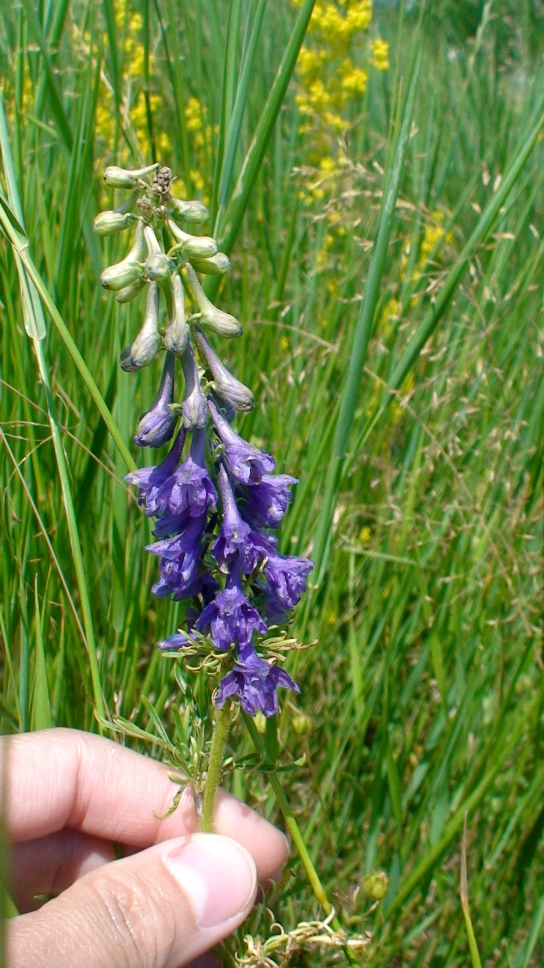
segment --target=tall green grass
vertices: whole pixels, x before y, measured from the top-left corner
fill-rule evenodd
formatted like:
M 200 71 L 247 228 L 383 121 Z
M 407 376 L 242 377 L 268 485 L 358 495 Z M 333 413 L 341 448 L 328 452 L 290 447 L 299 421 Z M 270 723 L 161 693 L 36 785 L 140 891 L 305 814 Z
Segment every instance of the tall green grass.
M 318 572 L 293 631 L 314 648 L 296 653 L 290 664 L 303 689 L 296 706 L 287 699 L 279 721 L 279 745 L 266 735 L 267 756 L 286 769 L 278 775 L 330 900 L 344 925 L 371 936 L 366 954 L 373 965 L 460 966 L 479 956 L 482 964 L 534 968 L 543 962 L 543 683 L 540 654 L 543 378 L 542 374 L 543 46 L 530 3 L 479 6 L 467 39 L 448 4 L 436 4 L 420 33 L 416 13 L 376 12 L 373 28 L 391 41 L 391 72 L 371 75 L 367 95 L 355 105 L 342 175 L 326 184 L 325 199 L 306 204 L 307 188 L 318 180 L 294 104 L 293 63 L 313 5 L 167 0 L 129 5 L 141 16 L 146 112 L 139 128 L 127 122 L 122 104 L 129 68 L 125 34 L 111 2 L 39 5 L 26 1 L 3 15 L 0 50 L 7 128 L 3 133 L 1 299 L 0 467 L 3 549 L 0 573 L 0 631 L 3 653 L 0 712 L 3 733 L 61 724 L 89 729 L 116 715 L 133 723 L 132 745 L 162 756 L 161 721 L 171 740 L 184 739 L 187 700 L 176 680 L 176 667 L 153 648 L 183 618 L 180 606 L 150 598 L 154 564 L 144 552 L 149 528 L 122 479 L 131 461 L 148 462 L 130 444 L 135 419 L 153 396 L 157 370 L 125 375 L 115 362 L 138 325 L 141 305 L 119 306 L 99 288 L 98 272 L 122 253 L 117 240 L 97 241 L 89 227 L 103 201 L 100 171 L 108 162 L 127 157 L 138 164 L 156 157 L 162 128 L 171 138 L 168 161 L 192 188 L 197 152 L 186 109 L 193 96 L 205 106 L 209 131 L 199 161 L 219 234 L 232 254 L 233 271 L 217 298 L 244 323 L 244 335 L 229 351 L 235 372 L 255 390 L 257 405 L 240 426 L 301 480 L 281 535 L 285 552 L 315 554 Z M 296 857 L 269 903 L 286 930 L 322 914 Z M 233 791 L 279 819 L 266 772 L 239 768 L 227 780 Z M 100 135 L 103 75 L 112 90 L 112 142 L 107 149 Z M 363 876 L 386 871 L 390 891 L 377 907 L 362 889 Z M 337 958 L 328 949 L 296 957 L 293 964 L 332 964 Z M 254 749 L 240 722 L 232 746 L 239 761 Z M 468 909 L 459 890 L 464 816 Z M 266 935 L 271 924 L 260 910 L 245 929 Z M 195 710 L 206 713 L 206 696 L 197 681 Z M 433 248 L 429 226 L 444 227 Z

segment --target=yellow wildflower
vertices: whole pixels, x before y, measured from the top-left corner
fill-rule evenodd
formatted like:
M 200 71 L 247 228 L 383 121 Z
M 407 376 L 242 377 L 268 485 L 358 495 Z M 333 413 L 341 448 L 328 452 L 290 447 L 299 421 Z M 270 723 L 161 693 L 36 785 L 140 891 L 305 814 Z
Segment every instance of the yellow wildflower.
M 390 65 L 389 60 L 389 44 L 381 38 L 376 38 L 372 43 L 371 47 L 372 57 L 372 65 L 378 70 L 383 71 L 387 71 Z
M 341 85 L 343 92 L 351 96 L 364 94 L 367 88 L 368 78 L 367 72 L 362 68 L 357 68 L 347 59 L 342 66 L 342 71 L 343 75 Z
M 359 541 L 362 543 L 368 543 L 371 537 L 371 530 L 367 525 L 361 528 L 359 535 Z

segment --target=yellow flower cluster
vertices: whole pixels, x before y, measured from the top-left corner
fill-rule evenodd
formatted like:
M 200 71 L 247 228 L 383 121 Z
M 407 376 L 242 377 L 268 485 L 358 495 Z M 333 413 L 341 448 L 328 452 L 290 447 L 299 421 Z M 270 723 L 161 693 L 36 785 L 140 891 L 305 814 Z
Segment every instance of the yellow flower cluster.
M 307 179 L 303 194 L 307 201 L 321 201 L 326 195 L 327 182 L 331 188 L 334 174 L 341 174 L 343 169 L 337 146 L 338 137 L 348 129 L 353 120 L 352 105 L 357 110 L 358 103 L 367 90 L 369 69 L 386 70 L 389 66 L 387 42 L 377 38 L 363 50 L 362 64 L 360 58 L 361 43 L 372 22 L 372 0 L 316 0 L 308 28 L 307 41 L 300 51 L 297 67 L 299 86 L 295 99 L 302 118 L 301 131 L 306 137 L 309 162 L 325 176 L 310 186 Z M 301 0 L 292 0 L 292 4 L 299 7 Z
M 119 42 L 119 59 L 124 80 L 123 89 L 123 112 L 125 119 L 129 120 L 134 139 L 141 147 L 144 155 L 148 155 L 148 122 L 146 101 L 143 88 L 145 50 L 141 38 L 143 24 L 141 15 L 137 12 L 131 12 L 126 4 L 120 0 L 114 0 L 115 20 Z M 116 114 L 112 87 L 104 75 L 100 89 L 96 112 L 95 130 L 97 137 L 101 139 L 111 148 L 115 137 Z M 162 161 L 168 160 L 171 153 L 171 146 L 168 134 L 157 124 L 157 152 Z M 161 95 L 153 91 L 149 96 L 149 108 L 153 116 L 160 111 Z M 156 71 L 155 56 L 150 52 L 149 57 L 149 74 L 152 78 Z M 86 32 L 82 38 L 84 55 L 89 56 L 89 36 Z M 108 38 L 105 33 L 101 41 L 105 48 L 108 44 Z M 91 56 L 96 56 L 98 52 L 94 47 L 90 52 Z M 119 160 L 124 160 L 122 151 Z
M 418 269 L 422 270 L 433 251 L 436 249 L 438 255 L 438 250 L 444 245 L 452 245 L 454 240 L 453 233 L 444 229 L 444 211 L 436 210 L 430 213 L 429 220 L 425 227 L 421 244 L 418 262 Z
M 433 210 L 428 215 L 421 240 L 417 262 L 412 275 L 413 281 L 418 281 L 422 276 L 429 259 L 433 254 L 433 258 L 437 263 L 440 259 L 442 247 L 453 245 L 454 239 L 453 233 L 444 227 L 445 212 L 438 210 Z M 401 279 L 405 278 L 409 263 L 410 249 L 413 242 L 409 241 L 403 254 L 401 265 Z M 417 296 L 414 296 L 414 302 L 417 302 Z
M 387 71 L 389 68 L 389 46 L 387 42 L 380 38 L 376 38 L 372 43 L 371 47 L 372 59 L 372 64 L 378 71 Z

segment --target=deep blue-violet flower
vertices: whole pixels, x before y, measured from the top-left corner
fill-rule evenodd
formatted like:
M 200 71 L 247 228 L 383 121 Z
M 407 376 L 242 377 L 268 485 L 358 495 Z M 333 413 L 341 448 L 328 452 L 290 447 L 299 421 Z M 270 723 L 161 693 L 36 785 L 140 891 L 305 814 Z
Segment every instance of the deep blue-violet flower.
M 286 475 L 277 475 L 263 474 L 259 482 L 238 489 L 241 497 L 244 517 L 253 527 L 276 528 L 280 523 L 292 499 L 291 487 L 298 482 L 297 478 Z
M 269 717 L 278 711 L 277 691 L 278 686 L 300 692 L 299 687 L 285 671 L 275 666 L 271 666 L 252 650 L 244 661 L 235 662 L 232 670 L 223 678 L 219 687 L 216 699 L 216 705 L 221 709 L 228 698 L 234 696 L 238 697 L 245 712 L 252 717 L 259 711 Z
M 159 390 L 149 410 L 139 420 L 134 438 L 137 447 L 161 448 L 177 434 L 167 455 L 156 464 L 129 473 L 125 479 L 137 487 L 139 504 L 153 521 L 153 540 L 146 549 L 158 559 L 159 576 L 152 589 L 154 596 L 184 602 L 184 626 L 158 643 L 161 650 L 180 651 L 196 643 L 188 636 L 196 629 L 198 649 L 221 652 L 221 665 L 225 671 L 213 700 L 220 709 L 232 696 L 249 715 L 272 715 L 278 710 L 278 687 L 299 691 L 297 684 L 269 657 L 272 650 L 266 639 L 271 624 L 285 619 L 299 602 L 313 564 L 309 559 L 279 554 L 275 531 L 289 507 L 296 478 L 275 472 L 274 457 L 245 440 L 231 425 L 237 412 L 253 408 L 253 393 L 224 366 L 211 339 L 239 336 L 241 329 L 236 319 L 213 305 L 202 289 L 197 273 L 226 271 L 230 264 L 213 239 L 181 230 L 176 220 L 202 222 L 207 214 L 202 203 L 174 199 L 170 193 L 173 176 L 169 168 L 156 165 L 133 172 L 115 167 L 106 170 L 106 182 L 117 188 L 137 191 L 141 195 L 134 206 L 134 245 L 123 262 L 133 267 L 119 280 L 116 266 L 101 275 L 104 286 L 113 290 L 119 302 L 129 303 L 145 286 L 149 286 L 145 321 L 120 361 L 125 372 L 156 365 L 156 356 L 165 351 Z M 199 310 L 186 318 L 184 291 L 190 292 Z M 174 398 L 176 367 L 184 386 L 180 401 Z M 112 232 L 128 227 L 123 217 L 116 220 Z M 177 240 L 168 252 L 164 248 L 165 237 Z M 166 296 L 166 319 L 158 304 Z M 99 233 L 104 220 L 99 217 L 95 224 Z M 209 668 L 217 670 L 217 655 Z
M 204 633 L 209 631 L 214 645 L 222 651 L 235 644 L 240 648 L 250 645 L 254 631 L 265 635 L 268 630 L 266 624 L 256 608 L 251 604 L 241 588 L 235 577 L 230 577 L 224 590 L 218 593 L 212 602 L 206 606 L 195 625 L 198 630 Z
M 261 480 L 263 474 L 273 471 L 275 467 L 275 462 L 272 456 L 248 443 L 233 430 L 225 419 L 220 413 L 213 401 L 209 400 L 208 405 L 216 431 L 224 447 L 225 462 L 233 480 L 243 484 L 254 483 Z
M 218 537 L 212 546 L 211 551 L 222 571 L 228 572 L 229 567 L 238 566 L 243 574 L 251 574 L 260 562 L 275 551 L 275 540 L 270 536 L 265 536 L 254 530 L 242 519 L 231 487 L 225 467 L 221 465 L 219 470 L 220 486 L 223 504 L 223 520 Z
M 150 410 L 143 414 L 139 421 L 133 441 L 140 447 L 147 446 L 157 448 L 161 446 L 171 439 L 174 433 L 177 419 L 170 406 L 173 402 L 174 382 L 174 367 L 175 359 L 173 353 L 167 353 L 164 365 L 162 377 L 158 392 Z

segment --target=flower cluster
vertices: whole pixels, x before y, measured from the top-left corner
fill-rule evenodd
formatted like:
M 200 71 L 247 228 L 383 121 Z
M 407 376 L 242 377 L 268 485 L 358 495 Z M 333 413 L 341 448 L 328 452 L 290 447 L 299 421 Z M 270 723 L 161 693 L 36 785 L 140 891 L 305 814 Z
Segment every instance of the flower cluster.
M 300 600 L 313 564 L 309 559 L 279 554 L 274 533 L 290 504 L 295 477 L 275 473 L 274 457 L 243 439 L 230 425 L 235 412 L 251 410 L 254 396 L 220 361 L 204 330 L 231 338 L 242 332 L 237 319 L 217 308 L 205 295 L 197 273 L 225 273 L 230 263 L 212 238 L 189 234 L 181 225 L 202 222 L 208 215 L 201 202 L 177 200 L 171 193 L 172 170 L 155 165 L 134 172 L 112 166 L 105 171 L 106 184 L 133 192 L 128 203 L 96 217 L 94 228 L 102 236 L 134 226 L 134 244 L 122 261 L 104 270 L 100 280 L 122 303 L 133 299 L 142 288 L 148 287 L 144 324 L 130 346 L 121 353 L 120 366 L 127 372 L 149 365 L 162 350 L 165 354 L 159 389 L 151 407 L 138 421 L 134 441 L 140 447 L 158 448 L 171 441 L 170 450 L 161 462 L 130 473 L 126 479 L 137 486 L 139 504 L 155 522 L 154 539 L 147 550 L 158 558 L 159 578 L 151 590 L 156 597 L 187 601 L 187 627 L 158 644 L 164 650 L 178 650 L 205 636 L 211 649 L 233 658 L 216 694 L 215 703 L 221 708 L 229 697 L 237 696 L 246 713 L 272 715 L 278 708 L 277 687 L 299 690 L 294 680 L 256 650 L 266 653 L 265 637 L 271 624 L 284 620 Z M 180 403 L 175 400 L 176 364 L 179 359 L 185 389 Z M 185 298 L 189 293 L 196 311 L 186 315 Z M 163 295 L 167 313 L 161 325 L 159 294 Z M 162 243 L 166 235 L 172 244 L 166 252 Z
M 331 151 L 332 143 L 351 123 L 345 109 L 364 94 L 367 88 L 369 67 L 383 71 L 388 69 L 388 43 L 376 37 L 370 45 L 370 57 L 366 57 L 361 66 L 358 62 L 357 46 L 363 33 L 369 30 L 372 19 L 372 0 L 336 0 L 316 0 L 308 28 L 308 40 L 301 49 L 297 65 L 300 85 L 296 100 L 303 119 L 302 132 L 311 134 L 315 162 Z M 295 6 L 301 1 L 291 0 Z

